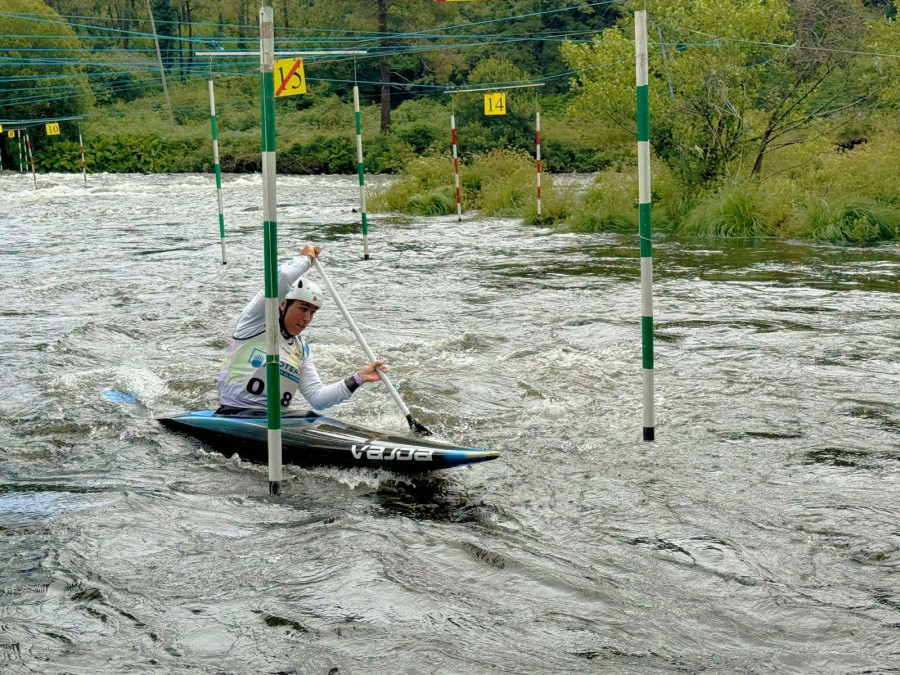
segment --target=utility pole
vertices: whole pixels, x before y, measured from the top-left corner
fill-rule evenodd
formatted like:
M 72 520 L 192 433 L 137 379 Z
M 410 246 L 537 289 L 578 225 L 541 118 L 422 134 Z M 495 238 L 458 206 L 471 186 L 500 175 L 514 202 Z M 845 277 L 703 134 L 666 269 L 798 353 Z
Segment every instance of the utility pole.
M 391 112 L 390 107 L 391 100 L 390 77 L 390 63 L 389 58 L 386 54 L 382 54 L 380 61 L 380 77 L 382 85 L 380 102 L 381 106 L 381 120 L 380 127 L 381 131 L 385 131 L 389 129 Z M 389 43 L 387 38 L 388 24 L 388 0 L 379 0 L 379 20 L 380 42 L 383 48 L 387 47 Z
M 147 5 L 156 52 L 160 67 L 162 84 L 165 98 L 168 116 L 170 124 L 174 126 L 175 124 L 170 101 L 165 74 L 165 70 L 161 56 L 160 48 L 152 10 L 150 0 L 147 0 Z

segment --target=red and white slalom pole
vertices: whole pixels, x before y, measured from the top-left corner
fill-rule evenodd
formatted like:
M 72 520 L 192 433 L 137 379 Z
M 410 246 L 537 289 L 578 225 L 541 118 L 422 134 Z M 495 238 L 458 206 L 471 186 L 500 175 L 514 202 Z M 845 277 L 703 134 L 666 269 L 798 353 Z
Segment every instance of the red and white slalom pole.
M 536 212 L 539 221 L 542 217 L 541 202 L 541 153 L 540 130 L 540 112 L 536 110 L 536 185 L 537 191 Z
M 25 137 L 28 158 L 30 165 L 33 177 L 34 184 L 36 188 L 36 176 L 33 157 L 31 144 L 30 141 L 30 136 L 26 130 Z
M 81 131 L 79 129 L 79 139 L 81 158 L 81 165 L 85 186 L 87 183 L 86 172 L 86 168 L 85 153 Z
M 457 135 L 455 121 L 455 116 L 452 112 L 451 117 L 452 145 L 452 153 L 454 165 L 454 171 L 456 195 L 458 222 L 461 222 L 461 202 L 460 185 L 458 164 Z

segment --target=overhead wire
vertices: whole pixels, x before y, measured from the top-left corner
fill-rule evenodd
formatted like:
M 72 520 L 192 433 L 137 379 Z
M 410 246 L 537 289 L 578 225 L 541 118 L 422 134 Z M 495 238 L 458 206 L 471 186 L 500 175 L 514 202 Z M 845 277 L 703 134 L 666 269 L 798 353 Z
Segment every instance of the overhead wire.
M 463 28 L 480 26 L 615 4 L 622 0 L 603 0 L 587 3 L 406 32 L 355 31 L 323 28 L 279 28 L 279 32 L 317 32 L 336 36 L 313 35 L 276 37 L 280 48 L 287 50 L 294 44 L 317 44 L 332 42 L 343 47 L 369 45 L 368 54 L 352 57 L 359 60 L 378 59 L 387 56 L 422 54 L 437 50 L 454 50 L 532 42 L 593 42 L 581 37 L 597 33 L 581 29 L 570 31 L 555 30 L 546 34 L 514 33 L 478 33 L 450 32 Z M 39 87 L 3 88 L 3 92 L 48 91 L 54 86 L 42 83 L 80 77 L 89 79 L 129 74 L 151 74 L 160 68 L 157 60 L 140 58 L 156 50 L 141 46 L 103 50 L 87 47 L 58 46 L 17 48 L 18 57 L 0 57 L 0 67 L 18 66 L 60 68 L 80 67 L 86 70 L 81 73 L 51 73 L 0 77 L 0 83 L 41 82 Z M 40 38 L 87 41 L 152 39 L 152 33 L 84 23 L 80 20 L 139 23 L 147 20 L 60 14 L 60 21 L 45 14 L 0 13 L 0 17 L 8 17 L 64 25 L 102 34 L 77 34 L 73 36 L 28 36 L 17 33 L 0 34 L 0 38 Z M 208 75 L 209 69 L 190 66 L 191 56 L 185 57 L 182 50 L 196 45 L 255 44 L 259 38 L 236 35 L 186 36 L 158 34 L 159 39 L 169 45 L 164 63 L 169 71 L 183 76 Z M 797 48 L 900 59 L 900 54 L 872 51 L 850 50 L 728 38 L 697 30 L 677 26 L 681 30 L 710 38 L 705 42 L 667 40 L 664 44 L 680 48 L 693 47 L 717 48 L 731 43 L 750 44 L 777 49 Z M 239 76 L 256 74 L 259 62 L 236 60 L 218 60 L 213 73 L 218 76 Z M 255 25 L 172 21 L 157 21 L 171 26 L 214 27 L 220 31 L 255 27 Z M 390 82 L 389 86 L 407 90 L 442 91 L 447 89 L 442 85 L 411 82 Z M 590 67 L 526 79 L 522 82 L 545 82 L 574 76 L 597 68 Z M 3 102 L 2 107 L 33 102 L 49 102 L 66 97 L 41 98 L 34 96 L 25 98 L 13 97 L 11 102 Z M 86 60 L 77 57 L 81 53 L 104 54 L 120 59 L 122 54 L 133 54 L 137 58 L 129 60 L 94 59 Z M 353 81 L 339 78 L 307 78 L 312 81 L 348 84 Z M 316 62 L 336 64 L 346 61 L 347 57 L 322 57 Z M 362 85 L 384 86 L 385 82 L 358 80 Z M 132 86 L 150 88 L 156 85 L 154 80 Z M 64 18 L 80 19 L 73 24 Z M 374 44 L 389 40 L 395 44 Z M 20 54 L 36 54 L 26 58 Z

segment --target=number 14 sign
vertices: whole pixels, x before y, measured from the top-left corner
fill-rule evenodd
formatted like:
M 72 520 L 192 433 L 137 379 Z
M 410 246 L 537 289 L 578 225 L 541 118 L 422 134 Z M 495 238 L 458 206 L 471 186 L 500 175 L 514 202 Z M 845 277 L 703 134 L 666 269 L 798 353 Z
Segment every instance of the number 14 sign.
M 275 61 L 274 66 L 274 79 L 275 97 L 284 97 L 307 93 L 306 81 L 303 66 L 302 58 L 289 58 Z
M 497 92 L 495 93 L 488 93 L 484 95 L 484 111 L 485 115 L 506 115 L 506 92 Z

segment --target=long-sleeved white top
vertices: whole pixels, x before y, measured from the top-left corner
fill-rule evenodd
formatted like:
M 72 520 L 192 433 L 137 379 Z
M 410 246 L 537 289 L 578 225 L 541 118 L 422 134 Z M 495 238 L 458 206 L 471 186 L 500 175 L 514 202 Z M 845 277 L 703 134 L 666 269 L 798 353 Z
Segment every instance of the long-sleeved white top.
M 218 377 L 217 385 L 221 405 L 255 409 L 266 409 L 266 370 L 265 293 L 261 290 L 248 304 L 240 315 Z M 279 330 L 279 350 L 281 382 L 281 402 L 283 410 L 290 405 L 299 389 L 301 394 L 314 409 L 322 410 L 348 399 L 352 393 L 343 380 L 324 386 L 313 362 L 311 350 L 305 339 L 298 335 L 287 339 Z M 313 261 L 305 254 L 280 265 L 278 271 L 278 299 L 283 299 L 293 282 L 309 270 Z

